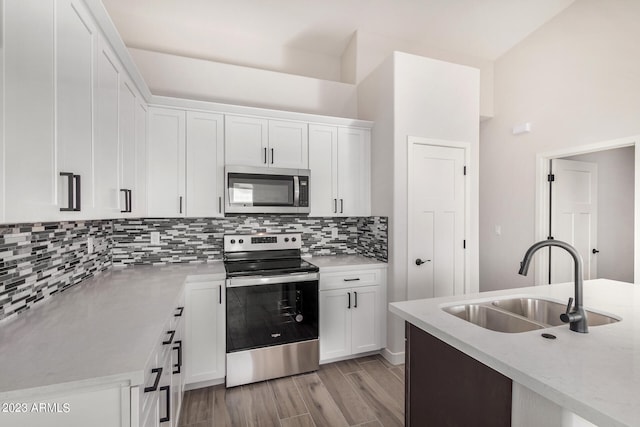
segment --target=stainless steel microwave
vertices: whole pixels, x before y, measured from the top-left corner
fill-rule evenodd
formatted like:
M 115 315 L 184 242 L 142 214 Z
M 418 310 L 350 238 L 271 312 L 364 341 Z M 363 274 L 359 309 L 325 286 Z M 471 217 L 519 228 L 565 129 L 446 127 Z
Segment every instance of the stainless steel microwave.
M 240 166 L 225 166 L 225 213 L 277 213 L 306 214 L 310 213 L 309 198 L 309 183 L 310 171 L 303 169 L 292 169 Z

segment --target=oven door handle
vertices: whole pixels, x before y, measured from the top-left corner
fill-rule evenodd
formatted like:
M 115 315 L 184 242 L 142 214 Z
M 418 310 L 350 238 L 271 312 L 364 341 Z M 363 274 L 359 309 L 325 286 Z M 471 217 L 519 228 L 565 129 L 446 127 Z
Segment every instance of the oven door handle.
M 254 276 L 236 277 L 228 279 L 226 284 L 226 288 L 247 286 L 266 285 L 297 282 L 314 281 L 318 281 L 318 273 L 311 273 L 304 272 L 300 273 L 290 273 L 286 275 L 270 276 Z

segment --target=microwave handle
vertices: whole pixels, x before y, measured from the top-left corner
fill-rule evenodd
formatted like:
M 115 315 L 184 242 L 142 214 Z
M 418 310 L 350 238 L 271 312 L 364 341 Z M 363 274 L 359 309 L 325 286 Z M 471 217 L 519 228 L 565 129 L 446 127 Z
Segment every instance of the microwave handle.
M 293 175 L 294 185 L 294 201 L 293 205 L 295 206 L 299 206 L 300 189 L 299 176 L 295 175 L 294 177 Z

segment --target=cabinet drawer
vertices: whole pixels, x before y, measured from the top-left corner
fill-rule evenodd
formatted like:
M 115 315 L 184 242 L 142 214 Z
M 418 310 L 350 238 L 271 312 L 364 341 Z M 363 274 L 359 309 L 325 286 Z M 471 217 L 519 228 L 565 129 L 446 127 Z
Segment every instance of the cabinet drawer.
M 320 290 L 336 289 L 375 285 L 381 284 L 381 278 L 382 270 L 378 269 L 371 269 L 367 270 L 357 270 L 349 272 L 344 272 L 346 271 L 331 273 L 320 273 L 320 281 L 319 286 Z

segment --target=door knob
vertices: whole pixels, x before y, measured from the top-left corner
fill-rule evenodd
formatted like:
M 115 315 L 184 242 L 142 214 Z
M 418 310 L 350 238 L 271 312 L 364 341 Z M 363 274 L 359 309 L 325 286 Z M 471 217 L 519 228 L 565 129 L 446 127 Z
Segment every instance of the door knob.
M 600 251 L 594 248 L 593 250 L 592 248 L 592 253 L 595 254 L 599 253 Z
M 418 259 L 415 260 L 415 264 L 418 266 L 419 266 L 427 262 L 428 262 L 432 261 L 430 259 L 424 260 L 422 260 L 418 258 Z

